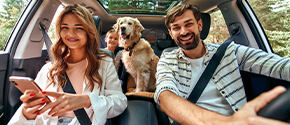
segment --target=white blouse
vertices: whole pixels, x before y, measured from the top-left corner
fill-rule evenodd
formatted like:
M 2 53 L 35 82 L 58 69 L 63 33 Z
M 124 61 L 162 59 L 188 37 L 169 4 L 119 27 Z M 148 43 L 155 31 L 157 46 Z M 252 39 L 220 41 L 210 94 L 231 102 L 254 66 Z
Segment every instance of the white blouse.
M 88 108 L 84 108 L 91 120 L 93 125 L 103 125 L 106 123 L 106 119 L 118 116 L 120 114 L 124 111 L 127 106 L 127 98 L 123 93 L 121 87 L 117 74 L 113 61 L 113 59 L 109 57 L 106 57 L 100 61 L 100 68 L 99 73 L 102 78 L 102 84 L 101 88 L 98 88 L 98 84 L 96 84 L 92 92 L 85 90 L 86 86 L 85 81 L 89 81 L 85 79 L 83 85 L 83 94 L 89 95 L 92 105 Z M 58 121 L 58 117 L 51 117 L 48 113 L 49 111 L 37 116 L 35 120 L 27 120 L 22 113 L 23 104 L 21 105 L 11 119 L 8 124 L 11 125 L 29 124 L 33 125 L 37 125 L 41 124 L 46 125 L 56 125 Z M 49 91 L 57 91 L 58 82 L 55 86 L 50 85 L 47 89 L 46 87 L 49 83 L 47 76 L 49 69 L 52 65 L 51 63 L 46 63 L 42 68 L 37 75 L 35 82 L 40 86 L 42 90 Z M 75 117 L 69 125 L 80 125 L 76 117 Z M 50 99 L 53 100 L 53 98 Z

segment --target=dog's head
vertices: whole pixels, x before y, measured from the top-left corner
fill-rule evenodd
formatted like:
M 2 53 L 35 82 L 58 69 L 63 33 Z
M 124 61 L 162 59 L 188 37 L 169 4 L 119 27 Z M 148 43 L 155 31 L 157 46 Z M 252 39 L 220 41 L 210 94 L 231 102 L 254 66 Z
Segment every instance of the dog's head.
M 125 47 L 123 42 L 126 42 L 127 44 L 131 44 L 137 41 L 138 41 L 141 36 L 141 32 L 144 28 L 141 24 L 137 18 L 127 17 L 121 17 L 117 19 L 117 22 L 113 27 L 119 35 L 120 36 L 119 43 L 121 47 Z M 130 43 L 127 42 L 131 41 L 130 42 Z

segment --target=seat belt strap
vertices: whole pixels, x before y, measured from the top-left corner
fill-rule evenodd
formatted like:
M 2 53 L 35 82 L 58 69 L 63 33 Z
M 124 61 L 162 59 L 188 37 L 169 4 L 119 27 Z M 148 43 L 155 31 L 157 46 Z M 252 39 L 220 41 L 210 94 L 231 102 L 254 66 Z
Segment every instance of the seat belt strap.
M 92 124 L 85 110 L 83 109 L 85 108 L 79 108 L 81 109 L 74 110 L 74 113 L 76 116 L 81 125 L 90 125 Z M 76 94 L 76 93 L 66 73 L 65 72 L 66 82 L 67 80 L 65 87 L 64 86 L 63 91 L 69 93 Z
M 44 41 L 46 46 L 50 61 L 53 62 L 53 58 L 51 54 L 51 50 L 50 50 L 52 43 L 43 25 L 41 23 L 38 25 L 40 25 L 42 32 Z

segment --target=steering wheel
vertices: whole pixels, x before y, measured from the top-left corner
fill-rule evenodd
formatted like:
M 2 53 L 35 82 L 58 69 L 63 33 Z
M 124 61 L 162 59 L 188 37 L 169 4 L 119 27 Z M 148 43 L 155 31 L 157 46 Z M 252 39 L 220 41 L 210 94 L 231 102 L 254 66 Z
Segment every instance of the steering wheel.
M 290 87 L 289 87 L 286 92 L 283 93 L 273 100 L 257 113 L 260 116 L 273 119 L 284 121 L 288 121 L 290 117 Z

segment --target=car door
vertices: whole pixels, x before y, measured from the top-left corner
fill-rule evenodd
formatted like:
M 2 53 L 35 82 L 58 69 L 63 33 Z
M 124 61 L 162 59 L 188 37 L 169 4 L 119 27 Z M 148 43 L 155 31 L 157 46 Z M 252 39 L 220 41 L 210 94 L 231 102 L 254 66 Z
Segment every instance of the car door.
M 246 0 L 239 0 L 235 1 L 237 6 L 236 7 L 238 11 L 231 11 L 232 8 L 229 8 L 225 9 L 226 5 L 231 3 L 226 3 L 220 6 L 219 7 L 224 14 L 225 15 L 225 20 L 227 23 L 229 30 L 230 34 L 231 33 L 237 29 L 238 29 L 242 32 L 235 38 L 235 42 L 248 46 L 259 49 L 263 50 L 269 53 L 273 53 L 273 51 L 267 36 L 260 22 L 248 1 Z M 275 87 L 276 86 L 281 85 L 287 87 L 290 85 L 288 81 L 281 80 L 251 73 L 243 71 L 240 71 L 241 73 L 248 102 L 250 100 L 251 100 L 256 97 L 262 93 L 271 89 Z M 228 13 L 236 13 L 230 15 L 236 15 L 234 16 L 227 16 Z M 232 7 L 235 8 L 235 6 Z
M 16 23 L 14 28 L 3 51 L 0 52 L 0 91 L 1 95 L 0 100 L 0 123 L 7 124 L 15 112 L 21 104 L 19 98 L 22 93 L 15 87 L 9 81 L 9 76 L 15 75 L 18 76 L 27 76 L 33 78 L 35 78 L 38 72 L 42 66 L 46 63 L 48 55 L 45 47 L 43 47 L 44 43 L 42 32 L 39 23 L 45 23 L 47 30 L 49 26 L 55 12 L 57 8 L 60 3 L 59 1 L 39 0 L 31 0 Z

